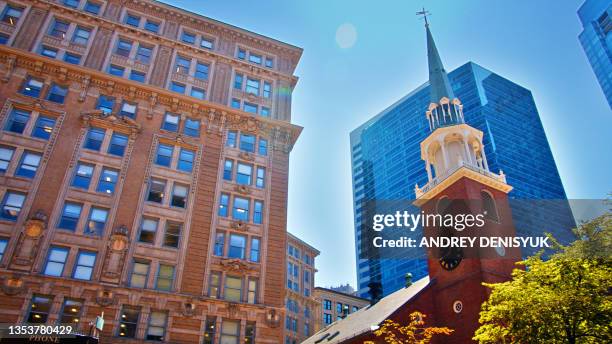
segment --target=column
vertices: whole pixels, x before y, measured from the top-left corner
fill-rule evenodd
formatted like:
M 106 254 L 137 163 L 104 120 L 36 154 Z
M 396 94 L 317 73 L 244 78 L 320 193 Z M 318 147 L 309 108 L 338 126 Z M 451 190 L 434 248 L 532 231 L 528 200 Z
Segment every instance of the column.
M 487 159 L 485 153 L 485 149 L 484 144 L 481 149 L 481 153 L 483 161 L 484 167 L 485 170 L 489 171 L 489 169 Z
M 431 165 L 429 159 L 430 158 L 427 158 L 426 163 L 426 172 L 427 170 L 428 179 L 430 182 L 433 178 L 432 177 L 431 169 Z
M 450 169 L 449 162 L 446 149 L 444 143 L 444 139 L 442 138 L 443 139 L 438 139 L 438 141 L 440 145 L 444 161 L 444 166 L 446 171 L 448 171 Z

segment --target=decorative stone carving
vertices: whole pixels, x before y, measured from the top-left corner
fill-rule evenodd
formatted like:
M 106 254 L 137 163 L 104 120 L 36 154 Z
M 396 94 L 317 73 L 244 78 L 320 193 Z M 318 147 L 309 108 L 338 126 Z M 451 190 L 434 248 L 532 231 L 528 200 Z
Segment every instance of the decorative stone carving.
M 251 265 L 240 259 L 234 258 L 226 258 L 221 260 L 220 264 L 224 267 L 226 272 L 227 271 L 237 273 L 245 273 L 251 270 L 253 270 L 252 269 Z
M 276 328 L 280 325 L 280 316 L 279 312 L 275 309 L 268 309 L 266 313 L 266 323 L 269 327 Z
M 240 159 L 251 161 L 254 161 L 255 157 L 254 154 L 248 152 L 240 151 L 239 156 Z
M 89 91 L 89 86 L 91 82 L 91 78 L 89 75 L 85 75 L 81 81 L 81 91 L 79 95 L 78 101 L 82 103 L 85 99 L 87 95 L 88 89 Z
M 0 283 L 0 290 L 7 295 L 13 296 L 23 292 L 26 290 L 25 283 L 22 274 L 14 273 L 10 276 L 5 276 Z
M 233 302 L 229 302 L 227 307 L 228 315 L 231 318 L 238 318 L 238 313 L 240 309 L 240 308 L 239 304 Z
M 192 300 L 190 300 L 190 301 L 182 303 L 181 312 L 184 316 L 191 317 L 194 315 L 195 315 L 195 311 L 196 307 L 195 302 Z
M 94 110 L 81 113 L 81 119 L 86 127 L 91 125 L 102 122 L 111 127 L 121 127 L 127 131 L 131 134 L 138 134 L 141 130 L 141 125 L 129 117 L 113 113 L 106 113 L 101 110 Z
M 233 229 L 245 231 L 248 229 L 248 225 L 243 221 L 241 220 L 237 220 L 239 221 L 231 221 L 230 226 Z
M 103 277 L 118 280 L 120 276 L 124 263 L 129 241 L 128 240 L 128 230 L 126 226 L 121 226 L 114 229 L 109 240 L 108 249 L 106 253 L 105 262 L 103 270 Z
M 3 82 L 8 82 L 10 79 L 13 73 L 16 63 L 17 57 L 13 55 L 10 55 L 6 60 L 6 69 L 5 74 L 2 79 Z
M 116 300 L 116 298 L 113 291 L 106 289 L 102 289 L 100 290 L 99 290 L 95 299 L 96 303 L 101 306 L 106 307 L 115 304 Z
M 24 230 L 21 234 L 18 241 L 14 257 L 12 262 L 17 265 L 26 266 L 31 266 L 33 263 L 37 253 L 43 233 L 46 228 L 47 220 L 47 216 L 40 209 L 30 218 L 24 223 Z

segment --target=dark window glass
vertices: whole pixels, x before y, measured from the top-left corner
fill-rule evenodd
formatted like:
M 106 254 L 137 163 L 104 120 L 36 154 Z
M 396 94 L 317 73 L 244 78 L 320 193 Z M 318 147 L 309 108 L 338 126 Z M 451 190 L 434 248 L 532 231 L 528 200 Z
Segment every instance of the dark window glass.
M 258 106 L 255 104 L 253 104 L 248 102 L 244 102 L 244 106 L 243 109 L 244 111 L 249 113 L 256 114 L 258 113 Z
M 158 219 L 148 218 L 143 218 L 140 229 L 139 240 L 141 242 L 147 243 L 154 244 L 158 225 L 159 223 Z
M 219 204 L 218 215 L 222 217 L 227 217 L 228 215 L 229 199 L 229 195 L 227 194 L 221 194 Z
M 261 107 L 260 115 L 264 117 L 269 117 L 270 113 L 270 109 L 266 107 Z
M 161 203 L 163 202 L 163 197 L 165 190 L 166 182 L 163 180 L 151 179 L 149 186 L 149 191 L 148 195 L 147 200 L 152 202 Z
M 78 8 L 77 7 L 79 3 L 79 0 L 64 0 L 64 4 L 67 6 L 74 8 Z
M 236 109 L 240 109 L 240 100 L 235 98 L 232 98 L 231 103 L 231 107 Z
M 273 66 L 273 59 L 268 57 L 266 57 L 265 62 L 265 66 L 269 68 L 272 68 Z
M 185 208 L 186 204 L 188 191 L 188 187 L 183 185 L 178 184 L 174 184 L 172 194 L 171 202 L 171 206 L 183 208 Z
M 257 167 L 256 180 L 256 187 L 260 188 L 264 188 L 265 184 L 265 168 L 261 167 Z
M 80 64 L 81 56 L 75 54 L 69 53 L 65 53 L 64 56 L 64 61 L 68 63 L 77 65 Z
M 101 173 L 96 191 L 98 192 L 102 192 L 109 195 L 114 193 L 116 184 L 118 179 L 119 171 L 107 168 L 104 168 Z
M 13 109 L 7 122 L 5 126 L 5 130 L 16 133 L 22 134 L 28 122 L 30 117 L 30 113 L 26 111 L 15 109 Z
M 27 321 L 27 323 L 39 323 L 43 324 L 47 322 L 48 317 L 51 307 L 51 298 L 45 296 L 33 295 L 30 306 Z
M 0 33 L 0 45 L 6 45 L 10 37 L 11 36 L 9 36 L 5 34 Z
M 183 148 L 182 147 L 179 156 L 179 160 L 177 165 L 177 169 L 183 171 L 188 172 L 192 172 L 195 153 L 196 152 Z
M 151 60 L 152 52 L 152 48 L 150 47 L 144 46 L 140 43 L 139 45 L 136 56 L 136 60 L 140 62 L 145 64 L 149 64 Z
M 200 121 L 196 119 L 188 118 L 187 118 L 185 122 L 183 130 L 184 134 L 190 136 L 195 137 L 199 137 L 200 131 Z
M 259 201 L 254 201 L 254 202 L 253 223 L 257 224 L 261 224 L 263 219 L 263 202 Z
M 90 1 L 87 1 L 84 7 L 84 11 L 91 13 L 96 15 L 100 13 L 101 8 L 101 4 Z
M 233 172 L 233 160 L 226 159 L 224 165 L 224 169 L 223 178 L 226 180 L 230 181 L 232 180 Z
M 146 74 L 144 73 L 133 70 L 130 73 L 129 79 L 135 81 L 139 82 L 144 83 L 145 81 Z
M 108 71 L 109 74 L 121 77 L 123 77 L 125 70 L 125 68 L 118 66 L 114 65 L 110 65 Z
M 108 114 L 112 113 L 114 106 L 115 102 L 115 98 L 103 95 L 100 95 L 98 99 L 98 103 L 96 109 L 101 110 L 106 114 Z
M 54 128 L 55 123 L 55 119 L 43 116 L 39 116 L 36 121 L 35 126 L 32 133 L 32 136 L 42 139 L 47 140 L 49 139 Z
M 240 133 L 240 149 L 247 152 L 254 152 L 255 150 L 255 142 L 256 138 L 254 135 L 244 134 Z
M 253 166 L 241 163 L 238 163 L 237 165 L 236 182 L 241 185 L 251 185 L 252 181 L 253 170 Z
M 49 57 L 52 58 L 56 58 L 58 51 L 57 49 L 44 46 L 41 46 L 40 50 L 40 54 L 43 56 Z
M 261 64 L 262 62 L 262 56 L 257 54 L 250 53 L 249 56 L 249 61 L 257 64 Z
M 253 238 L 251 239 L 250 256 L 250 260 L 253 262 L 259 262 L 260 250 L 260 239 L 258 238 Z
M 11 147 L 0 146 L 0 174 L 4 174 L 7 170 L 13 156 L 15 150 Z
M 204 90 L 199 88 L 192 87 L 190 95 L 195 98 L 203 100 L 204 99 L 206 94 Z
M 266 98 L 270 98 L 271 96 L 272 87 L 271 89 L 271 83 L 264 81 L 263 93 L 263 97 Z
M 128 57 L 129 57 L 131 50 L 132 46 L 132 42 L 122 39 L 120 39 L 117 44 L 115 51 L 116 54 L 121 56 Z
M 182 94 L 184 94 L 186 89 L 186 86 L 183 84 L 175 82 L 172 82 L 170 88 L 171 91 L 176 92 Z
M 191 61 L 191 59 L 177 55 L 176 60 L 176 64 L 175 69 L 176 73 L 188 74 L 190 69 Z
M 137 110 L 137 104 L 130 103 L 124 101 L 121 106 L 120 114 L 124 116 L 130 117 L 131 119 L 135 119 Z
M 151 21 L 147 19 L 147 20 L 144 27 L 145 30 L 155 33 L 158 33 L 159 31 L 159 23 Z
M 0 214 L 0 218 L 11 221 L 16 221 L 22 209 L 25 199 L 26 195 L 22 193 L 11 191 L 7 191 L 4 197 L 1 207 L 2 212 Z
M 135 338 L 138 325 L 139 318 L 140 312 L 140 308 L 132 308 L 124 306 L 121 313 L 120 320 L 120 325 L 118 328 L 118 336 L 128 338 Z
M 83 305 L 82 301 L 78 300 L 70 299 L 65 299 L 62 308 L 60 315 L 60 324 L 70 324 L 72 323 L 76 325 L 80 322 L 80 318 Z
M 224 232 L 217 232 L 216 234 L 215 241 L 214 254 L 217 256 L 223 256 L 224 254 L 225 234 Z
M 238 197 L 234 197 L 233 201 L 232 218 L 236 220 L 247 221 L 249 220 L 249 200 L 244 198 Z
M 108 153 L 112 155 L 121 156 L 123 156 L 128 142 L 128 136 L 120 133 L 114 132 L 111 138 L 110 145 L 109 143 Z
M 64 206 L 60 220 L 58 224 L 58 228 L 66 229 L 74 231 L 76 227 L 79 220 L 82 209 L 82 205 L 81 204 L 66 202 Z
M 125 23 L 132 26 L 137 27 L 139 26 L 140 21 L 140 17 L 135 15 L 129 14 L 126 15 Z
M 158 147 L 156 160 L 156 164 L 167 167 L 170 167 L 171 164 L 173 151 L 174 147 L 169 145 L 159 143 Z
M 12 26 L 16 25 L 16 24 L 19 20 L 22 14 L 23 10 L 22 8 L 16 7 L 9 4 L 7 4 L 3 11 L 1 20 L 6 23 Z
M 91 34 L 91 30 L 80 26 L 78 26 L 75 31 L 72 38 L 72 42 L 81 45 L 87 45 L 88 42 Z
M 39 97 L 43 86 L 44 85 L 42 81 L 29 77 L 26 82 L 25 82 L 21 91 L 21 93 L 27 96 L 34 97 Z
M 45 268 L 43 273 L 46 275 L 60 277 L 58 276 L 62 276 L 67 258 L 68 254 L 68 249 L 59 247 L 51 247 L 49 250 L 46 263 Z
M 92 165 L 81 163 L 79 162 L 76 168 L 74 178 L 73 176 L 72 186 L 83 189 L 88 190 L 91 180 L 93 174 L 94 166 Z
M 243 75 L 241 74 L 235 74 L 234 81 L 234 88 L 240 90 L 242 89 L 243 79 Z
M 186 43 L 189 44 L 194 44 L 195 42 L 195 35 L 191 33 L 183 31 L 181 36 L 181 40 Z
M 105 131 L 104 129 L 96 128 L 90 128 L 87 135 L 85 142 L 85 148 L 97 151 L 99 151 L 101 147 L 103 139 L 104 139 Z
M 169 247 L 178 248 L 180 240 L 182 225 L 181 223 L 166 221 L 166 227 L 164 235 L 163 246 Z
M 204 63 L 198 62 L 196 65 L 195 77 L 199 79 L 205 80 L 208 79 L 209 71 L 209 65 Z
M 107 219 L 108 215 L 108 210 L 96 207 L 92 207 L 90 213 L 88 221 L 84 231 L 85 234 L 90 235 L 100 236 L 103 234 Z
M 227 135 L 226 144 L 226 146 L 235 148 L 236 146 L 236 141 L 237 133 L 234 131 L 229 131 Z
M 77 258 L 76 265 L 72 277 L 76 279 L 85 280 L 91 280 L 92 275 L 96 259 L 96 252 L 79 251 Z
M 268 147 L 268 143 L 266 139 L 264 139 L 260 138 L 259 140 L 258 153 L 259 155 L 266 156 L 267 154 Z
M 65 38 L 70 24 L 62 20 L 54 19 L 49 29 L 48 34 L 51 36 L 63 39 Z
M 35 175 L 40 163 L 41 158 L 40 154 L 27 151 L 26 150 L 23 154 L 21 162 L 15 174 L 18 176 L 29 178 L 34 178 Z
M 49 92 L 47 96 L 47 100 L 51 101 L 56 103 L 63 104 L 68 91 L 68 87 L 66 87 L 56 84 L 52 84 L 49 90 Z
M 244 60 L 246 56 L 246 51 L 243 49 L 238 49 L 237 56 L 239 59 L 243 59 Z

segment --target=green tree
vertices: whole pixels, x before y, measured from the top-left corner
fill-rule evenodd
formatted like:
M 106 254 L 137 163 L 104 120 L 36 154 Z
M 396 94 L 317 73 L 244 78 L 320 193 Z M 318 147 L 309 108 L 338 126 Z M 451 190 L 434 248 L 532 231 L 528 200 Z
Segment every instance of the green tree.
M 492 290 L 489 299 L 483 304 L 480 319 L 481 327 L 476 331 L 474 339 L 482 344 L 497 343 L 612 343 L 612 337 L 612 216 L 609 212 L 575 229 L 577 240 L 567 247 L 557 244 L 557 252 L 544 262 L 539 254 L 519 263 L 524 269 L 515 269 L 511 281 L 495 284 L 484 284 Z
M 374 333 L 377 337 L 383 337 L 385 343 L 396 344 L 425 344 L 430 343 L 434 335 L 450 335 L 454 330 L 444 327 L 426 327 L 424 319 L 427 316 L 417 311 L 415 311 L 409 315 L 409 323 L 406 325 L 402 325 L 392 320 L 387 319 L 383 323 Z M 375 344 L 371 341 L 367 341 L 363 344 Z

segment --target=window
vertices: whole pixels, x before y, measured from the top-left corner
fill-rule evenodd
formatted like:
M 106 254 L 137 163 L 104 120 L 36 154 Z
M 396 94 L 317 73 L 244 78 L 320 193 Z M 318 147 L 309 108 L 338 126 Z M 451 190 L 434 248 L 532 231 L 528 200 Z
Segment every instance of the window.
M 233 160 L 227 159 L 226 158 L 224 165 L 223 179 L 226 180 L 230 181 L 232 180 L 233 172 Z
M 116 44 L 115 54 L 125 57 L 129 57 L 132 47 L 132 42 L 124 39 L 119 39 L 117 45 Z
M 188 118 L 187 118 L 184 125 L 183 132 L 186 135 L 194 137 L 199 137 L 200 131 L 200 121 L 196 119 Z
M 171 206 L 183 208 L 185 208 L 187 199 L 188 190 L 188 186 L 177 184 L 175 183 L 173 187 L 171 202 Z
M 212 317 L 208 316 L 206 319 L 204 338 L 203 344 L 214 344 L 215 337 L 216 321 L 216 317 Z
M 68 63 L 77 65 L 80 64 L 81 56 L 76 54 L 68 53 L 66 52 L 64 55 L 63 61 Z
M 247 78 L 246 86 L 245 90 L 247 94 L 248 93 L 253 94 L 258 96 L 259 95 L 260 81 L 256 79 Z
M 252 177 L 253 167 L 254 166 L 241 163 L 238 163 L 237 170 L 236 178 L 236 182 L 241 185 L 251 185 L 252 181 Z
M 179 159 L 177 165 L 177 169 L 183 171 L 188 172 L 192 172 L 195 153 L 194 151 L 183 148 L 181 148 L 179 155 Z
M 16 24 L 19 20 L 20 16 L 22 15 L 23 9 L 7 4 L 4 9 L 3 11 L 1 20 L 6 23 L 12 26 L 16 25 Z
M 4 174 L 7 170 L 14 153 L 14 148 L 12 148 L 0 146 L 0 174 Z
M 481 196 L 483 204 L 482 206 L 483 208 L 483 212 L 486 218 L 493 221 L 498 222 L 499 222 L 499 219 L 495 201 L 492 196 L 488 192 L 484 191 L 481 191 Z
M 202 37 L 200 42 L 200 46 L 207 49 L 213 49 L 213 44 L 214 44 L 212 39 L 207 39 L 209 38 Z
M 220 272 L 216 272 L 212 271 L 210 276 L 209 291 L 209 297 L 217 299 L 220 298 L 220 288 L 221 274 Z
M 240 90 L 242 89 L 243 79 L 243 75 L 241 74 L 235 74 L 234 81 L 234 88 Z
M 150 315 L 149 323 L 146 336 L 146 340 L 159 341 L 164 341 L 166 327 L 167 313 L 159 311 L 153 311 Z
M 73 178 L 72 185 L 74 187 L 83 189 L 88 190 L 90 184 L 94 169 L 94 165 L 91 165 L 79 162 L 75 170 L 75 174 Z
M 86 12 L 97 15 L 100 13 L 101 8 L 101 4 L 90 1 L 87 1 L 83 9 Z
M 257 54 L 249 53 L 249 61 L 257 64 L 261 64 L 262 62 L 262 56 Z
M 149 64 L 151 60 L 152 52 L 152 48 L 139 44 L 137 51 L 137 53 L 135 59 L 140 62 L 144 64 Z
M 127 24 L 135 27 L 139 27 L 141 17 L 131 14 L 128 13 L 125 18 L 125 24 Z
M 51 58 L 56 58 L 58 51 L 57 49 L 44 46 L 41 46 L 40 50 L 40 54 L 43 56 L 45 56 Z
M 353 305 L 352 310 L 353 313 L 359 310 L 360 309 L 356 306 L 354 306 Z
M 209 73 L 209 65 L 201 62 L 197 62 L 196 67 L 195 74 L 195 78 L 199 79 L 204 80 L 208 79 Z
M 87 136 L 85 142 L 85 148 L 93 150 L 98 151 L 100 150 L 105 133 L 105 130 L 100 128 L 89 128 Z
M 140 312 L 140 308 L 135 308 L 123 306 L 120 318 L 120 325 L 118 328 L 118 334 L 120 337 L 131 338 L 135 338 L 139 319 Z
M 105 224 L 106 226 L 106 222 L 108 215 L 108 210 L 96 207 L 92 207 L 90 213 L 87 225 L 84 231 L 85 234 L 89 234 L 99 236 L 103 235 Z
M 325 299 L 324 302 L 324 309 L 327 310 L 331 310 L 332 306 L 331 300 L 329 300 Z
M 263 202 L 261 201 L 256 200 L 255 202 L 254 200 L 254 206 L 253 223 L 257 224 L 261 224 L 263 219 Z
M 234 220 L 248 221 L 249 217 L 249 201 L 250 200 L 239 197 L 234 197 L 233 206 L 232 216 Z
M 22 159 L 20 165 L 16 171 L 15 175 L 24 177 L 29 178 L 34 178 L 40 163 L 41 155 L 37 153 L 27 151 L 22 155 Z
M 22 209 L 23 205 L 26 195 L 22 193 L 11 191 L 7 191 L 4 197 L 2 204 L 2 213 L 0 214 L 0 218 L 11 221 L 16 221 Z
M 237 56 L 239 59 L 243 59 L 244 60 L 246 56 L 246 51 L 243 49 L 238 49 Z
M 115 102 L 115 98 L 103 95 L 100 95 L 98 99 L 98 103 L 96 107 L 96 109 L 101 110 L 103 113 L 108 114 L 112 113 L 114 106 Z
M 185 31 L 183 31 L 181 36 L 181 40 L 185 43 L 189 44 L 193 44 L 195 43 L 196 35 Z
M 51 298 L 46 296 L 33 295 L 30 306 L 27 321 L 27 323 L 46 323 L 47 321 L 51 306 Z
M 62 20 L 54 19 L 49 29 L 48 35 L 62 39 L 64 39 L 65 38 L 70 24 Z
M 156 289 L 166 291 L 171 291 L 172 289 L 174 274 L 175 269 L 174 266 L 162 264 L 160 264 L 159 267 L 157 279 L 156 284 Z
M 96 191 L 105 193 L 110 195 L 114 193 L 116 184 L 118 179 L 119 171 L 112 169 L 107 168 L 103 168 L 102 172 L 99 179 L 98 185 Z
M 269 68 L 272 68 L 273 66 L 273 59 L 268 57 L 266 57 L 265 60 L 265 66 Z
M 190 94 L 191 96 L 192 97 L 203 100 L 205 99 L 206 94 L 205 90 L 199 88 L 193 87 L 192 86 Z
M 235 148 L 236 146 L 236 139 L 237 133 L 234 131 L 228 131 L 226 142 L 226 146 L 229 147 Z
M 265 186 L 265 168 L 261 167 L 257 167 L 256 182 L 256 187 L 260 188 L 264 188 Z
M 47 100 L 51 101 L 56 103 L 63 104 L 68 91 L 68 88 L 56 84 L 52 84 L 50 88 L 47 96 Z
M 159 31 L 160 24 L 157 22 L 152 21 L 148 19 L 147 19 L 145 23 L 144 28 L 146 30 L 154 33 L 158 33 Z
M 64 0 L 64 5 L 74 8 L 77 8 L 79 4 L 79 0 Z
M 163 246 L 175 248 L 178 248 L 180 240 L 181 232 L 182 228 L 182 224 L 180 223 L 168 221 L 166 223 L 166 227 L 164 235 Z
M 23 133 L 28 122 L 30 117 L 30 113 L 26 111 L 15 109 L 13 109 L 9 117 L 5 126 L 5 130 L 16 133 L 21 134 Z
M 141 224 L 139 236 L 139 241 L 141 242 L 153 244 L 155 243 L 155 238 L 158 225 L 158 219 L 148 218 L 143 218 Z
M 259 155 L 266 156 L 267 154 L 268 143 L 266 139 L 264 139 L 260 138 L 259 140 L 258 153 Z
M 226 217 L 228 216 L 229 196 L 230 195 L 225 194 L 221 194 L 220 199 L 218 213 L 219 216 Z
M 176 92 L 182 94 L 184 94 L 186 89 L 186 86 L 183 84 L 175 82 L 172 82 L 170 88 L 171 91 Z
M 191 59 L 183 57 L 179 55 L 177 55 L 176 59 L 176 63 L 175 67 L 176 73 L 187 74 L 189 73 L 189 71 L 191 63 Z
M 92 275 L 95 264 L 96 256 L 96 252 L 79 251 L 77 258 L 76 266 L 72 277 L 76 279 L 87 280 L 91 280 Z
M 224 256 L 225 232 L 217 232 L 215 238 L 214 255 L 219 256 Z
M 250 152 L 254 152 L 255 150 L 255 142 L 256 138 L 254 135 L 250 135 L 241 133 L 240 136 L 240 149 L 244 151 Z
M 124 101 L 121 106 L 120 110 L 120 114 L 124 116 L 126 116 L 132 119 L 135 119 L 137 110 L 137 104 L 135 104 Z
M 250 261 L 255 262 L 259 262 L 260 258 L 260 239 L 258 238 L 253 237 L 252 239 L 251 237 L 250 256 Z
M 72 42 L 76 44 L 83 45 L 87 45 L 89 39 L 91 34 L 91 30 L 80 26 L 77 26 L 72 38 Z
M 83 305 L 82 301 L 78 300 L 70 299 L 65 299 L 62 306 L 62 310 L 60 314 L 60 324 L 68 324 L 73 323 L 78 324 L 80 320 L 80 317 Z
M 145 82 L 146 74 L 144 73 L 133 70 L 131 70 L 129 78 L 131 80 L 143 83 Z
M 242 235 L 232 234 L 231 233 L 230 238 L 228 257 L 233 258 L 245 259 L 246 237 Z
M 158 147 L 156 159 L 156 164 L 160 165 L 161 166 L 170 167 L 174 147 L 170 145 L 162 144 L 160 143 Z
M 120 133 L 114 132 L 111 137 L 110 143 L 108 149 L 108 153 L 112 155 L 121 156 L 123 156 L 128 142 L 128 136 Z
M 108 72 L 109 74 L 121 77 L 123 77 L 123 76 L 125 72 L 125 68 L 120 66 L 113 65 L 109 65 Z
M 138 288 L 145 288 L 148 276 L 149 268 L 150 263 L 145 261 L 134 261 L 133 266 L 132 272 L 130 280 L 130 286 Z
M 235 302 L 240 302 L 242 294 L 242 281 L 240 277 L 227 276 L 225 280 L 224 296 L 225 300 Z
M 39 97 L 40 94 L 43 86 L 43 82 L 37 79 L 30 77 L 29 76 L 26 82 L 25 82 L 21 91 L 22 94 L 27 96 L 34 97 Z
M 82 205 L 77 203 L 65 202 L 61 217 L 58 224 L 58 228 L 66 229 L 68 230 L 75 231 L 79 220 L 82 209 Z
M 240 109 L 240 103 L 241 103 L 239 99 L 233 98 L 232 97 L 231 103 L 231 107 L 236 109 Z
M 263 92 L 263 97 L 266 98 L 270 98 L 271 96 L 271 83 L 266 81 L 264 81 Z
M 343 310 L 342 303 L 338 302 L 336 305 L 336 313 L 338 314 L 342 314 Z
M 67 248 L 51 246 L 48 253 L 47 259 L 43 273 L 46 275 L 59 277 L 63 275 L 63 273 L 69 250 Z
M 253 278 L 248 278 L 247 302 L 253 304 L 257 303 L 257 289 L 258 283 L 257 279 Z
M 151 202 L 162 203 L 166 184 L 167 183 L 163 180 L 155 179 L 151 179 L 149 187 L 149 191 L 148 195 L 147 200 Z
M 332 322 L 332 315 L 327 313 L 324 313 L 324 320 L 325 324 L 331 324 Z
M 258 106 L 257 105 L 252 103 L 244 102 L 244 105 L 243 110 L 246 112 L 254 114 L 257 114 L 258 110 Z
M 269 117 L 270 115 L 270 109 L 267 107 L 262 107 L 260 113 L 263 117 Z
M 10 39 L 10 36 L 9 36 L 5 34 L 1 34 L 0 32 L 0 45 L 5 45 L 7 44 L 9 39 Z

